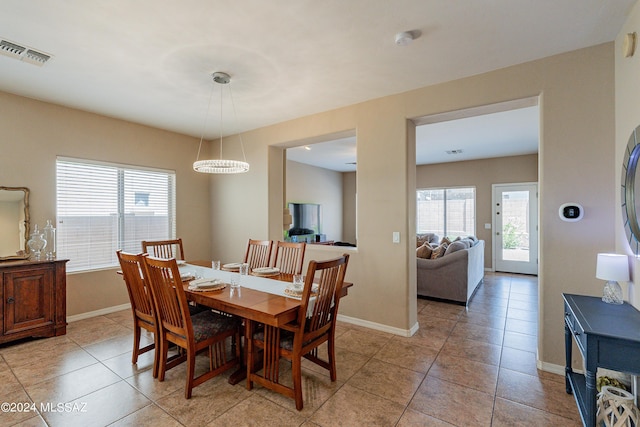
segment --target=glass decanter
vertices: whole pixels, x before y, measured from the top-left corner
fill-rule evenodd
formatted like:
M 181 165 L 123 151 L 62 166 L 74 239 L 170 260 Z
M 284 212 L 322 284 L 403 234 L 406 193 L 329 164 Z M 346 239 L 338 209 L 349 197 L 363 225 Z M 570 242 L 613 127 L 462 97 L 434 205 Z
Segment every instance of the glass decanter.
M 56 257 L 56 230 L 51 223 L 51 220 L 47 220 L 47 223 L 43 230 L 43 236 L 46 242 L 46 246 L 44 252 L 46 260 L 54 260 Z
M 31 253 L 30 259 L 38 261 L 41 259 L 43 249 L 47 246 L 47 242 L 44 238 L 43 232 L 38 229 L 38 225 L 36 224 L 33 231 L 30 235 L 30 239 L 27 243 Z

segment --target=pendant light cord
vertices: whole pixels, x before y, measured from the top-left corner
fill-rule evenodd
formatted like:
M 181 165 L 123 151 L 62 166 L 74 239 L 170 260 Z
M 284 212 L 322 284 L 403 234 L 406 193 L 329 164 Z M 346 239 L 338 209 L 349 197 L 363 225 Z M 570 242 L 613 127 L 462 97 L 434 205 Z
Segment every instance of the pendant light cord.
M 203 123 L 201 136 L 198 149 L 196 162 L 197 161 L 198 161 L 205 132 L 211 105 L 214 89 L 215 85 L 212 85 L 208 102 L 208 106 L 206 112 Z
M 246 157 L 244 147 L 243 145 L 242 134 L 239 130 L 237 115 L 235 104 L 233 96 L 231 89 L 231 85 L 229 83 L 229 88 L 230 96 L 233 112 L 236 128 L 237 133 L 238 131 L 238 136 L 240 140 L 241 149 L 243 157 L 243 161 L 246 162 Z
M 202 130 L 196 161 L 198 161 L 200 154 L 211 106 L 215 85 L 212 85 L 208 102 L 208 106 L 206 112 L 203 123 Z M 223 94 L 223 90 L 221 85 L 220 96 L 220 152 L 219 159 L 223 159 Z M 230 84 L 229 82 L 229 93 L 232 106 L 236 129 L 239 129 L 236 108 Z M 240 140 L 241 149 L 244 163 L 246 161 L 246 156 L 243 143 L 241 132 L 238 132 L 238 136 Z
M 222 83 L 216 83 L 221 86 L 220 87 L 220 117 L 219 128 L 220 150 L 219 159 L 223 159 L 223 88 Z

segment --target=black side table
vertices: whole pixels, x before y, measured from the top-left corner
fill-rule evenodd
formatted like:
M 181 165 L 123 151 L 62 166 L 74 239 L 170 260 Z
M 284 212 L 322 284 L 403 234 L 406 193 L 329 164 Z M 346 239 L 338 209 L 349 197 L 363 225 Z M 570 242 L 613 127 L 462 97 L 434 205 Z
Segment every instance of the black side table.
M 583 423 L 587 427 L 595 427 L 596 415 L 596 372 L 598 367 L 640 376 L 640 312 L 626 302 L 621 305 L 607 304 L 597 297 L 567 294 L 563 294 L 565 318 L 566 392 L 574 395 Z M 573 336 L 584 360 L 586 371 L 584 375 L 573 372 L 571 364 Z

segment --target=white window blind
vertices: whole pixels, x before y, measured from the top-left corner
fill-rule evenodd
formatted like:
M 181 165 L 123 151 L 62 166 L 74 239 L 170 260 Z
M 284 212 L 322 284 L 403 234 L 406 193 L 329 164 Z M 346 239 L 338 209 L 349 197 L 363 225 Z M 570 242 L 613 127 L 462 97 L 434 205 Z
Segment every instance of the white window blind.
M 417 190 L 417 218 L 416 225 L 417 233 L 434 233 L 442 237 L 448 237 L 452 239 L 461 236 L 475 235 L 475 188 L 446 188 Z
M 67 266 L 67 271 L 85 271 L 113 267 L 118 265 L 116 253 L 118 249 L 135 253 L 141 252 L 141 240 L 162 240 L 175 238 L 175 172 L 165 171 L 63 158 L 57 158 L 57 257 L 70 260 Z

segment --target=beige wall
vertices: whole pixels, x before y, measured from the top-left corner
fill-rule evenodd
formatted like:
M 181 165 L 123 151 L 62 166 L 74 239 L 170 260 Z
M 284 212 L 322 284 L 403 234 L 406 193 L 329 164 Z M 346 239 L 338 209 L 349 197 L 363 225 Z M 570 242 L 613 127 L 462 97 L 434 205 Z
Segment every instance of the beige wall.
M 440 187 L 460 187 L 464 186 L 476 188 L 476 236 L 485 241 L 485 268 L 493 269 L 492 258 L 492 231 L 484 228 L 485 223 L 492 224 L 492 184 L 530 182 L 538 182 L 538 155 L 529 155 L 437 164 L 416 166 L 416 185 L 418 189 Z
M 342 173 L 322 168 L 312 166 L 292 161 L 287 161 L 286 180 L 286 202 L 321 204 L 321 221 L 322 233 L 326 235 L 327 240 L 342 241 L 343 229 L 343 192 Z
M 615 42 L 615 77 L 616 115 L 615 158 L 612 163 L 607 164 L 606 167 L 614 169 L 615 173 L 608 184 L 615 195 L 615 213 L 616 225 L 615 229 L 616 241 L 615 252 L 630 255 L 632 279 L 628 288 L 623 284 L 625 295 L 636 307 L 640 309 L 640 292 L 637 278 L 640 271 L 640 265 L 629 247 L 622 223 L 621 196 L 619 190 L 621 183 L 623 158 L 629 137 L 634 129 L 640 125 L 640 66 L 640 53 L 637 48 L 634 56 L 626 59 L 622 54 L 624 36 L 628 33 L 636 32 L 640 34 L 640 6 L 636 3 Z M 603 248 L 602 252 L 609 251 L 613 252 L 612 248 Z
M 356 184 L 357 172 L 346 172 L 342 174 L 343 182 L 343 241 L 348 243 L 357 244 L 356 210 L 357 191 Z
M 428 115 L 535 96 L 539 96 L 541 121 L 539 164 L 540 216 L 540 361 L 563 365 L 563 354 L 562 291 L 599 295 L 602 286 L 593 273 L 595 256 L 603 248 L 614 246 L 614 210 L 615 192 L 612 187 L 614 151 L 614 61 L 613 42 L 491 72 L 294 120 L 246 133 L 244 140 L 249 142 L 248 158 L 253 170 L 239 180 L 223 181 L 213 176 L 215 203 L 221 206 L 236 205 L 232 195 L 244 188 L 256 197 L 243 198 L 237 209 L 219 212 L 212 225 L 220 249 L 242 250 L 237 235 L 248 237 L 245 228 L 235 217 L 238 212 L 251 212 L 258 220 L 249 230 L 255 235 L 277 236 L 283 201 L 283 181 L 281 176 L 267 176 L 266 172 L 279 170 L 271 162 L 282 162 L 273 147 L 295 141 L 357 128 L 358 146 L 357 188 L 358 192 L 358 248 L 352 254 L 347 277 L 356 284 L 341 305 L 341 314 L 401 331 L 412 329 L 416 322 L 415 283 L 415 257 L 408 256 L 415 250 L 411 237 L 415 232 L 415 150 L 410 119 Z M 576 223 L 565 223 L 557 215 L 559 205 L 568 201 L 580 202 L 586 209 L 585 219 Z M 394 230 L 401 233 L 401 244 L 393 244 L 391 237 Z M 335 248 L 311 255 L 331 256 L 340 250 Z
M 198 139 L 177 134 L 0 92 L 0 185 L 30 188 L 30 203 L 31 223 L 43 227 L 48 219 L 55 219 L 55 156 L 63 156 L 175 170 L 177 190 L 177 234 L 184 239 L 186 257 L 210 259 L 209 184 L 208 176 L 195 173 L 191 167 L 196 155 Z M 128 296 L 122 279 L 116 276 L 115 269 L 91 273 L 69 274 L 67 281 L 67 314 L 71 316 L 128 303 Z

